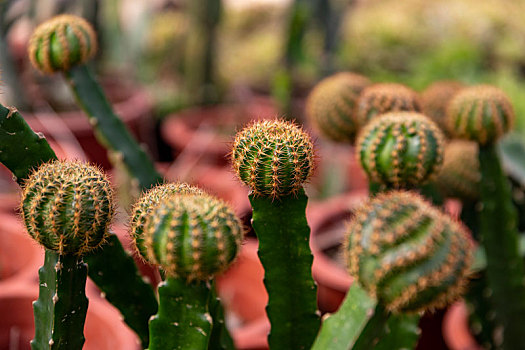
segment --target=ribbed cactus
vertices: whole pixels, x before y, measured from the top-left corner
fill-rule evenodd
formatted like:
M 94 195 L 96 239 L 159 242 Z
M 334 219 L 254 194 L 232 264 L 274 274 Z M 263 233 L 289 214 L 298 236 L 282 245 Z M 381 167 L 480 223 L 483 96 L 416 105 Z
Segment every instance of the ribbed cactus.
M 94 56 L 97 50 L 97 41 L 95 33 L 91 25 L 84 19 L 76 16 L 68 15 L 60 15 L 49 20 L 37 27 L 29 43 L 29 58 L 34 67 L 46 73 L 52 73 L 58 71 L 65 71 L 76 65 L 82 64 Z
M 231 155 L 233 167 L 237 175 L 242 182 L 249 186 L 254 196 L 266 196 L 277 198 L 297 193 L 301 189 L 303 184 L 312 174 L 314 167 L 314 158 L 313 145 L 309 137 L 302 129 L 291 123 L 277 120 L 269 121 L 255 122 L 238 133 L 235 139 Z
M 358 209 L 348 229 L 345 250 L 349 271 L 368 292 L 373 295 L 392 312 L 414 312 L 442 307 L 457 299 L 465 286 L 473 252 L 473 246 L 470 236 L 464 227 L 427 203 L 418 195 L 408 192 L 396 191 L 379 195 Z
M 465 86 L 460 81 L 446 80 L 444 81 L 437 81 L 426 88 L 421 94 L 421 102 L 423 113 L 429 117 L 442 129 L 444 133 L 447 133 L 446 110 L 448 103 L 455 94 Z
M 412 112 L 391 112 L 373 119 L 360 133 L 356 143 L 358 156 L 362 166 L 372 182 L 383 184 L 393 188 L 418 186 L 428 180 L 432 176 L 437 173 L 442 164 L 444 136 L 440 129 L 428 118 L 420 113 Z
M 358 99 L 356 109 L 356 114 L 360 129 L 364 126 L 377 115 L 395 111 L 413 111 L 420 112 L 421 108 L 418 94 L 411 89 L 403 85 L 394 83 L 381 83 L 372 85 L 364 89 Z
M 306 111 L 308 117 L 312 124 L 323 136 L 334 141 L 343 142 L 353 142 L 357 133 L 358 127 L 358 123 L 355 112 L 355 106 L 360 93 L 370 82 L 368 78 L 354 73 L 346 72 L 341 72 L 324 79 L 318 83 L 310 93 L 307 100 Z
M 495 87 L 488 85 L 478 85 L 463 89 L 454 96 L 447 107 L 447 125 L 449 133 L 457 138 L 463 138 L 472 140 L 477 142 L 481 145 L 492 144 L 504 134 L 513 128 L 515 116 L 511 101 L 503 91 Z

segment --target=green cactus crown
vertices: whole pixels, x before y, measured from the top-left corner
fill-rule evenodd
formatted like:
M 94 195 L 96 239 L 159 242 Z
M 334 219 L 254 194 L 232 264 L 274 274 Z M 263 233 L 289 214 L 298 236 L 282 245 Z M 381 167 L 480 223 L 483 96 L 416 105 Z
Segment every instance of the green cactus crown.
M 511 101 L 501 89 L 488 85 L 478 85 L 463 89 L 454 96 L 447 107 L 447 121 L 448 131 L 457 138 L 470 139 L 482 145 L 493 143 L 513 127 L 515 116 Z
M 394 83 L 382 83 L 372 85 L 364 89 L 357 101 L 356 114 L 360 128 L 364 127 L 368 122 L 378 115 L 395 111 L 413 111 L 420 112 L 421 108 L 418 95 L 415 91 L 403 85 Z
M 235 139 L 231 155 L 233 167 L 237 175 L 242 182 L 249 186 L 254 195 L 276 198 L 296 193 L 312 174 L 314 167 L 314 156 L 313 145 L 308 134 L 292 123 L 278 120 L 254 122 L 238 133 Z
M 357 153 L 361 164 L 371 181 L 395 188 L 417 186 L 428 180 L 439 171 L 443 157 L 443 133 L 430 119 L 420 113 L 412 112 L 392 112 L 380 116 L 374 119 L 360 132 L 357 142 Z
M 423 113 L 433 120 L 442 130 L 444 133 L 448 133 L 446 118 L 446 109 L 449 102 L 456 93 L 464 87 L 464 84 L 458 81 L 438 81 L 426 88 L 421 95 L 421 101 Z
M 30 40 L 28 51 L 30 60 L 35 68 L 45 73 L 52 73 L 58 71 L 67 71 L 73 66 L 82 64 L 95 55 L 97 48 L 97 41 L 95 33 L 92 27 L 87 21 L 80 17 L 65 14 L 57 16 L 43 23 L 36 28 Z
M 71 254 L 84 255 L 92 251 L 101 245 L 107 236 L 107 230 L 114 213 L 112 189 L 109 182 L 105 176 L 97 167 L 77 161 L 54 161 L 40 166 L 25 182 L 22 196 L 21 213 L 29 234 L 38 242 L 46 248 L 62 254 Z
M 223 271 L 232 263 L 240 249 L 243 236 L 243 229 L 240 221 L 229 206 L 224 202 L 207 194 L 201 193 L 192 194 L 193 189 L 187 189 L 188 194 L 174 193 L 163 196 L 148 212 L 141 220 L 133 221 L 131 231 L 138 233 L 136 225 L 140 225 L 140 240 L 135 239 L 135 243 L 143 246 L 136 249 L 145 252 L 145 258 L 149 263 L 159 265 L 168 275 L 191 280 L 206 280 Z
M 364 289 L 374 296 L 392 312 L 418 312 L 442 307 L 457 299 L 465 287 L 473 253 L 473 243 L 467 230 L 460 224 L 430 205 L 417 194 L 401 191 L 380 194 L 358 209 L 348 228 L 345 243 L 345 252 L 350 273 L 355 276 Z
M 324 79 L 318 83 L 308 96 L 306 107 L 306 113 L 315 129 L 319 131 L 323 136 L 334 141 L 343 142 L 353 142 L 357 133 L 358 128 L 358 124 L 355 113 L 355 106 L 360 93 L 364 88 L 370 84 L 369 79 L 360 75 L 348 72 L 341 72 Z

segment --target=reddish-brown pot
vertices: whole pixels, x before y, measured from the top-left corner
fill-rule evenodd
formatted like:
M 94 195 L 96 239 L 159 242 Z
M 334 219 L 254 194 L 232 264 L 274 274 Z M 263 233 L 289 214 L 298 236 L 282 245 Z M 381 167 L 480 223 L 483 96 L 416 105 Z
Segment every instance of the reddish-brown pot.
M 452 350 L 482 350 L 482 348 L 471 334 L 468 323 L 468 313 L 466 305 L 464 301 L 459 301 L 451 306 L 446 313 L 443 322 L 443 336 L 448 347 Z

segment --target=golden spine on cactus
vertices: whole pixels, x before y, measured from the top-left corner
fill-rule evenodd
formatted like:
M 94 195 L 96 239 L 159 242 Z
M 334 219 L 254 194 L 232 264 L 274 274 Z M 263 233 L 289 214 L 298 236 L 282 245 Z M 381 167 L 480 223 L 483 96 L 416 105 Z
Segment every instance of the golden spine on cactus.
M 426 88 L 421 95 L 421 101 L 423 113 L 433 120 L 445 133 L 447 133 L 446 110 L 448 104 L 452 97 L 464 87 L 464 84 L 458 81 L 446 80 L 444 81 L 437 81 Z
M 445 306 L 459 298 L 467 283 L 469 270 L 473 256 L 473 244 L 469 233 L 462 225 L 432 206 L 417 194 L 404 191 L 393 191 L 380 194 L 357 209 L 355 215 L 348 228 L 345 243 L 345 255 L 350 274 L 357 278 L 359 284 L 392 312 L 417 312 L 431 310 Z
M 481 175 L 478 154 L 478 146 L 475 142 L 471 141 L 455 139 L 450 141 L 445 147 L 443 165 L 436 179 L 436 183 L 446 196 L 474 200 L 479 198 L 479 184 L 481 180 Z
M 233 167 L 239 179 L 249 187 L 254 195 L 276 198 L 296 193 L 312 174 L 314 167 L 314 154 L 313 145 L 308 134 L 291 122 L 277 120 L 267 121 L 255 122 L 245 128 L 236 135 L 231 155 Z
M 454 96 L 447 107 L 447 124 L 448 130 L 454 137 L 473 140 L 482 145 L 490 144 L 496 141 L 504 134 L 513 128 L 515 116 L 511 101 L 503 91 L 493 86 L 487 85 L 478 85 L 463 89 Z
M 376 116 L 384 113 L 398 111 L 413 111 L 420 112 L 421 108 L 418 94 L 413 90 L 401 84 L 393 83 L 382 83 L 372 85 L 364 89 L 358 99 L 356 109 L 356 114 L 360 129 Z
M 55 161 L 42 165 L 31 174 L 25 183 L 23 189 L 21 209 L 22 217 L 29 234 L 38 242 L 46 248 L 62 254 L 71 254 L 84 255 L 94 250 L 104 243 L 108 233 L 108 228 L 114 214 L 113 199 L 113 194 L 109 181 L 101 170 L 94 166 L 77 161 Z
M 145 258 L 149 263 L 158 265 L 165 271 L 168 276 L 191 280 L 206 280 L 223 271 L 230 265 L 235 258 L 240 248 L 243 236 L 243 231 L 241 223 L 231 207 L 223 201 L 203 193 L 193 193 L 190 189 L 187 194 L 173 193 L 162 197 L 147 213 L 143 221 L 138 220 L 133 222 L 132 231 L 137 232 L 135 225 L 142 225 L 140 239 L 135 238 L 135 245 L 142 245 L 136 249 L 145 252 Z
M 358 124 L 355 112 L 355 106 L 360 93 L 364 88 L 370 84 L 369 79 L 358 74 L 347 72 L 340 72 L 324 79 L 317 84 L 308 96 L 306 107 L 306 111 L 307 115 L 315 129 L 319 131 L 325 137 L 334 141 L 343 142 L 353 142 L 357 133 L 358 128 Z
M 442 132 L 433 121 L 422 114 L 415 112 L 392 112 L 380 116 L 374 119 L 360 132 L 357 142 L 357 153 L 361 164 L 371 181 L 395 188 L 417 186 L 427 181 L 440 170 L 443 158 L 444 137 Z
M 130 233 L 132 240 L 136 243 L 135 247 L 142 258 L 147 259 L 146 255 L 147 255 L 143 242 L 144 227 L 146 220 L 154 207 L 162 200 L 170 195 L 179 194 L 203 194 L 204 192 L 199 188 L 183 183 L 165 183 L 156 186 L 144 192 L 133 207 L 131 217 L 131 229 Z
M 30 40 L 28 50 L 30 61 L 35 68 L 45 73 L 52 73 L 58 71 L 67 71 L 73 66 L 82 64 L 95 55 L 97 48 L 97 42 L 96 35 L 90 23 L 80 17 L 67 14 L 54 17 L 38 26 L 35 30 Z

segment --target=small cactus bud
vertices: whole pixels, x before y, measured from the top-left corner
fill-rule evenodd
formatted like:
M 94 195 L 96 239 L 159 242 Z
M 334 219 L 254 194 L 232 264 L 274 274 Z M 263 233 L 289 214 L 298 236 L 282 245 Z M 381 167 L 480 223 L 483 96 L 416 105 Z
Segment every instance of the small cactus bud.
M 362 287 L 374 296 L 391 312 L 418 312 L 442 307 L 456 300 L 464 289 L 473 255 L 473 244 L 469 233 L 462 225 L 432 206 L 415 193 L 399 191 L 380 194 L 356 210 L 355 216 L 349 226 L 345 243 L 345 255 L 351 275 L 355 276 Z
M 465 86 L 462 83 L 457 81 L 439 81 L 430 85 L 421 95 L 421 101 L 423 113 L 433 120 L 442 130 L 446 134 L 448 133 L 446 119 L 446 107 L 453 96 Z
M 360 93 L 371 82 L 365 77 L 357 74 L 346 72 L 341 72 L 324 79 L 318 83 L 308 96 L 306 107 L 306 112 L 313 126 L 317 130 L 324 136 L 334 141 L 343 142 L 353 142 L 357 133 L 358 125 L 355 114 L 355 105 Z
M 57 16 L 39 25 L 35 30 L 30 40 L 28 51 L 30 60 L 35 68 L 45 73 L 52 73 L 58 71 L 67 71 L 73 66 L 82 64 L 95 55 L 97 48 L 97 42 L 95 33 L 92 27 L 87 21 L 80 17 L 65 14 Z
M 23 220 L 30 235 L 38 242 L 46 248 L 62 254 L 71 254 L 84 255 L 92 251 L 101 245 L 107 236 L 107 230 L 114 214 L 112 189 L 106 177 L 97 167 L 77 161 L 56 161 L 39 166 L 26 181 L 23 189 L 21 209 Z
M 443 153 L 443 134 L 436 124 L 424 115 L 414 112 L 392 112 L 380 116 L 371 121 L 360 133 L 357 142 L 357 153 L 361 164 L 371 181 L 398 188 L 403 187 L 417 186 L 423 183 L 439 171 L 442 163 Z
M 159 265 L 169 276 L 184 278 L 190 281 L 195 280 L 206 280 L 223 271 L 229 266 L 236 256 L 240 248 L 243 236 L 241 223 L 229 206 L 222 201 L 206 194 L 173 194 L 162 197 L 159 201 L 148 213 L 143 224 L 142 235 L 148 263 Z
M 503 91 L 495 87 L 488 85 L 478 85 L 463 89 L 454 96 L 447 107 L 447 121 L 448 131 L 457 138 L 470 139 L 482 145 L 493 143 L 513 127 L 515 116 L 513 108 L 510 100 Z
M 395 111 L 413 111 L 420 112 L 421 110 L 418 94 L 411 89 L 401 84 L 389 83 L 381 83 L 372 85 L 364 89 L 357 101 L 356 114 L 360 129 L 364 127 L 371 119 L 378 115 Z
M 446 196 L 451 197 L 474 200 L 479 198 L 479 184 L 481 177 L 478 155 L 478 146 L 475 142 L 464 140 L 452 140 L 445 146 L 443 166 L 436 179 L 436 183 Z
M 240 180 L 250 187 L 254 195 L 276 198 L 296 193 L 313 172 L 314 164 L 314 158 L 313 145 L 308 134 L 292 123 L 275 120 L 269 121 L 255 122 L 238 133 L 235 139 L 231 156 L 233 167 Z
M 144 224 L 152 209 L 164 198 L 174 194 L 203 194 L 204 192 L 198 188 L 184 183 L 166 183 L 157 186 L 143 193 L 142 195 L 133 207 L 131 217 L 131 230 L 130 234 L 140 255 L 146 260 L 146 249 L 143 243 L 143 238 Z

